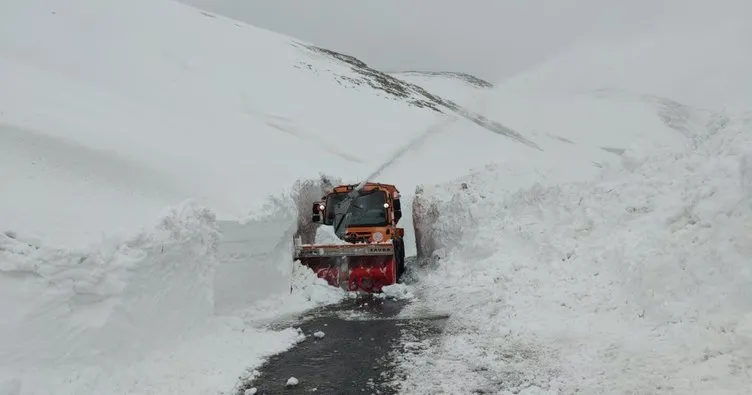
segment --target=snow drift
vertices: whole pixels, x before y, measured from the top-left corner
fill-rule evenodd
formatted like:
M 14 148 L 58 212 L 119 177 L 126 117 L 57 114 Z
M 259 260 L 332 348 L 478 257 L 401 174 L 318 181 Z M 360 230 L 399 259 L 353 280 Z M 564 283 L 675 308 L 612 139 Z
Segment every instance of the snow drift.
M 499 193 L 495 187 L 504 173 L 503 167 L 490 167 L 461 180 L 443 193 L 450 198 L 433 202 L 440 214 L 434 227 L 450 233 L 459 228 L 465 230 L 452 248 L 447 248 L 435 271 L 424 272 L 420 292 L 436 310 L 450 304 L 454 313 L 447 337 L 429 348 L 427 358 L 414 358 L 403 366 L 411 373 L 405 388 L 412 393 L 472 390 L 544 390 L 548 393 L 605 392 L 745 393 L 752 388 L 748 376 L 739 373 L 752 368 L 749 322 L 752 273 L 747 264 L 752 258 L 750 187 L 750 156 L 752 152 L 752 118 L 733 118 L 682 149 L 647 152 L 636 146 L 623 153 L 628 166 L 607 171 L 592 182 L 537 185 L 512 193 Z M 460 379 L 455 386 L 438 377 L 451 373 Z M 461 216 L 453 215 L 456 206 L 468 207 Z
M 504 115 L 505 123 L 539 143 L 544 152 L 526 160 L 513 154 L 448 183 L 424 185 L 413 203 L 423 213 L 421 251 L 431 264 L 413 276 L 419 280 L 409 287 L 420 302 L 403 314 L 429 309 L 453 313 L 444 337 L 426 342 L 400 359 L 405 376 L 399 387 L 410 393 L 514 393 L 529 394 L 612 393 L 743 394 L 752 391 L 750 377 L 752 346 L 750 342 L 751 222 L 749 155 L 752 151 L 752 117 L 740 111 L 752 108 L 752 95 L 744 91 L 746 73 L 736 66 L 750 63 L 748 29 L 741 19 L 746 3 L 723 2 L 723 6 L 691 4 L 686 15 L 669 18 L 659 28 L 587 42 L 537 68 L 499 84 L 485 110 Z M 509 112 L 527 105 L 555 102 L 562 106 L 538 106 L 537 119 L 523 119 L 531 114 Z M 549 139 L 567 143 L 558 149 L 540 143 Z M 581 115 L 590 119 L 572 128 Z M 608 155 L 600 158 L 592 154 L 599 150 Z
M 188 203 L 171 209 L 155 227 L 125 241 L 109 240 L 96 250 L 69 251 L 32 244 L 8 235 L 0 235 L 0 278 L 4 321 L 0 327 L 0 354 L 5 372 L 25 378 L 24 391 L 34 392 L 51 383 L 40 384 L 39 375 L 48 370 L 73 369 L 81 364 L 114 370 L 121 364 L 132 364 L 157 347 L 178 344 L 182 335 L 206 324 L 213 312 L 212 283 L 218 234 L 213 213 Z M 122 342 L 129 339 L 136 341 L 125 347 Z

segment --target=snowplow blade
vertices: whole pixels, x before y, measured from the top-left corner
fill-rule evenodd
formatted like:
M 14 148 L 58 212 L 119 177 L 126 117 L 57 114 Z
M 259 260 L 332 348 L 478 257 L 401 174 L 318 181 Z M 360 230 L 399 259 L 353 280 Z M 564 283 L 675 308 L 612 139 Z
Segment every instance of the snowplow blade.
M 293 259 L 310 268 L 321 278 L 325 279 L 331 286 L 339 287 L 349 291 L 361 291 L 371 293 L 381 292 L 382 287 L 396 283 L 396 271 L 395 250 L 392 242 L 387 243 L 367 244 L 355 244 L 295 245 Z

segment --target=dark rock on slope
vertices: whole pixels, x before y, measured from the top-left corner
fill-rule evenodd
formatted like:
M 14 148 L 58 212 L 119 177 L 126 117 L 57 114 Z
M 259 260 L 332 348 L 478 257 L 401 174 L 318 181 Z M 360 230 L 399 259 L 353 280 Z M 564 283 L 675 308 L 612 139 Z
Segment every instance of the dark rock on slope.
M 296 46 L 315 55 L 327 56 L 347 64 L 361 78 L 355 78 L 347 76 L 337 76 L 339 83 L 344 86 L 361 86 L 366 85 L 384 94 L 383 96 L 397 100 L 402 100 L 414 106 L 431 110 L 440 113 L 457 115 L 470 121 L 492 132 L 509 138 L 517 142 L 541 151 L 539 146 L 512 129 L 498 122 L 463 107 L 452 101 L 429 92 L 422 87 L 399 79 L 386 73 L 374 69 L 355 57 L 312 45 L 308 45 L 295 42 Z M 303 64 L 307 68 L 313 70 L 311 64 Z

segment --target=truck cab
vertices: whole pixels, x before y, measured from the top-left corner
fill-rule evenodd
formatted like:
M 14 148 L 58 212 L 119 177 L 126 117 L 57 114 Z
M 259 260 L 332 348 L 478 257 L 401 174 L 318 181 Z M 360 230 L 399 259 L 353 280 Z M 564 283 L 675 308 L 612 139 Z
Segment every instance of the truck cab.
M 350 215 L 344 240 L 353 243 L 375 243 L 385 242 L 397 238 L 401 239 L 404 234 L 403 228 L 397 228 L 397 224 L 402 216 L 400 197 L 399 192 L 394 185 L 374 183 L 366 183 L 357 197 L 351 202 Z M 313 222 L 329 226 L 334 225 L 336 205 L 340 204 L 357 185 L 342 185 L 336 187 L 319 201 L 314 203 L 312 209 L 312 218 Z

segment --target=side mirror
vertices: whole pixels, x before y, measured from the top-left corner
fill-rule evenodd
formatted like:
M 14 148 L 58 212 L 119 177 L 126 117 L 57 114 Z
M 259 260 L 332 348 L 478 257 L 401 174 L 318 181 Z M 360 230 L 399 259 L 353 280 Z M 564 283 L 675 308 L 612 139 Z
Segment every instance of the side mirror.
M 395 198 L 397 199 L 393 199 L 393 208 L 394 212 L 395 222 L 397 222 L 401 219 L 402 215 L 401 208 L 401 203 L 399 198 Z
M 324 221 L 324 211 L 325 207 L 323 201 L 317 201 L 319 202 L 314 202 L 312 208 L 312 222 L 322 224 Z

